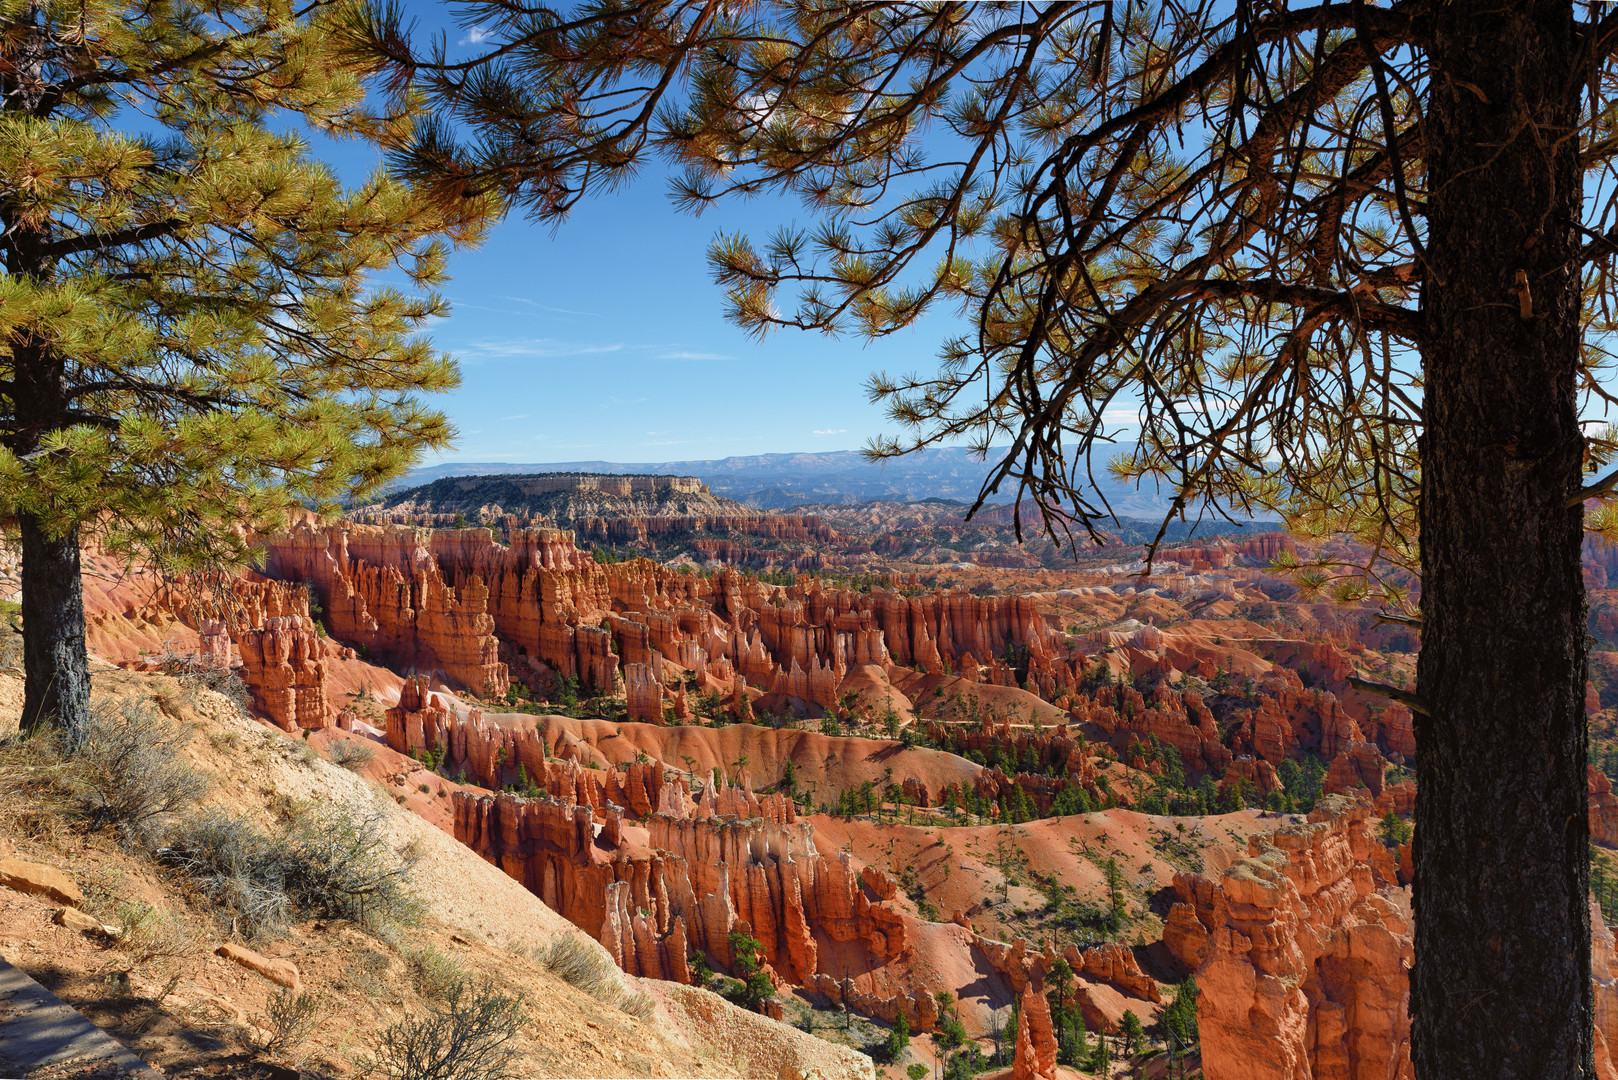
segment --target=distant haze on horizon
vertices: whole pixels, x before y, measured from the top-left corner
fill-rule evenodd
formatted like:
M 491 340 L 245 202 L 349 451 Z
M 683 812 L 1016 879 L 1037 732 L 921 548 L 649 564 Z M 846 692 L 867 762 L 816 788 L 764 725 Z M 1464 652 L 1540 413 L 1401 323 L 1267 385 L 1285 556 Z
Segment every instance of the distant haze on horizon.
M 877 500 L 912 501 L 942 499 L 970 502 L 975 500 L 997 454 L 994 450 L 989 461 L 976 460 L 968 449 L 944 447 L 927 450 L 883 462 L 871 462 L 855 451 L 738 455 L 716 459 L 671 461 L 639 461 L 579 460 L 537 463 L 449 460 L 417 468 L 396 484 L 394 490 L 422 485 L 444 477 L 518 473 L 575 472 L 687 475 L 699 477 L 715 494 L 765 510 L 819 503 L 857 503 Z M 1103 492 L 1116 515 L 1138 518 L 1160 517 L 1169 510 L 1171 495 L 1149 485 L 1140 489 L 1108 479 L 1103 481 Z M 1009 503 L 1016 492 L 1015 480 L 1007 480 L 1003 492 L 989 496 L 989 503 Z

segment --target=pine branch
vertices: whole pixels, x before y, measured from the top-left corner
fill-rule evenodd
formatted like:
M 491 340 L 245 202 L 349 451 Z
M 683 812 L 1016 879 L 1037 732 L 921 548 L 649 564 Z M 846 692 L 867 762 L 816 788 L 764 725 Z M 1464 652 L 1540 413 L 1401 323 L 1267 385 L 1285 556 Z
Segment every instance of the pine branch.
M 1587 500 L 1604 498 L 1610 495 L 1618 485 L 1618 471 L 1614 471 L 1596 482 L 1580 489 L 1566 504 L 1569 509 L 1582 506 Z
M 173 235 L 186 224 L 182 219 L 173 218 L 109 232 L 88 233 L 46 245 L 41 251 L 41 257 L 49 259 L 59 259 L 83 252 L 121 247 L 128 244 L 164 238 Z
M 1349 686 L 1360 691 L 1382 697 L 1404 705 L 1415 713 L 1430 716 L 1432 712 L 1425 700 L 1415 693 L 1392 685 L 1350 674 L 1346 680 Z

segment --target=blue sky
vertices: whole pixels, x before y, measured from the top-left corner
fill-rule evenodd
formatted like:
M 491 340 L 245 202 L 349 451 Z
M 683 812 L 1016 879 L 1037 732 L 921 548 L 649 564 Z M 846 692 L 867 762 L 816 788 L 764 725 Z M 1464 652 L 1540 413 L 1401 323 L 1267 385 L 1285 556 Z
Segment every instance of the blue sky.
M 787 330 L 758 343 L 724 321 L 721 290 L 710 278 L 704 255 L 716 232 L 742 229 L 759 239 L 782 223 L 808 220 L 794 202 L 768 199 L 727 205 L 694 219 L 673 210 L 659 163 L 651 159 L 638 181 L 626 189 L 582 203 L 557 232 L 515 216 L 496 227 L 484 247 L 455 254 L 445 292 L 454 313 L 431 331 L 435 343 L 458 358 L 464 383 L 457 392 L 434 399 L 461 431 L 456 449 L 424 460 L 551 462 L 588 459 L 655 462 L 769 453 L 857 449 L 878 433 L 892 432 L 879 406 L 867 402 L 862 384 L 874 370 L 932 371 L 939 344 L 962 325 L 942 309 L 914 328 L 878 342 Z M 315 140 L 315 153 L 355 181 L 376 165 L 377 154 L 368 146 Z M 442 23 L 442 8 L 419 3 L 410 5 L 426 27 Z M 451 29 L 451 56 L 472 52 L 465 31 Z
M 660 178 L 647 178 L 627 192 L 589 201 L 557 232 L 513 218 L 496 228 L 484 248 L 456 255 L 446 293 L 454 305 L 453 316 L 432 331 L 435 341 L 460 359 L 464 386 L 445 402 L 462 435 L 454 458 L 535 462 L 589 459 L 644 461 L 714 458 L 738 454 L 853 449 L 885 428 L 881 408 L 867 403 L 861 383 L 877 367 L 928 370 L 951 322 L 947 318 L 877 343 L 785 330 L 759 343 L 724 321 L 720 288 L 709 278 L 704 251 L 717 229 L 747 225 L 761 233 L 774 223 L 757 205 L 691 219 L 669 208 Z

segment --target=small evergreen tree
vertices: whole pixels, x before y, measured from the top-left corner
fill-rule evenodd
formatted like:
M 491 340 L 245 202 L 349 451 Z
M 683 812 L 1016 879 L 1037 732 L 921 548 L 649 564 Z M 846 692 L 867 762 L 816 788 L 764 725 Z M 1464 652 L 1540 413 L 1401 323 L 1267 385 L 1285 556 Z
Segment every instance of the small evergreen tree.
M 762 970 L 761 955 L 762 947 L 755 937 L 740 931 L 733 931 L 728 938 L 734 961 L 734 967 L 740 986 L 732 989 L 735 1003 L 760 1012 L 763 1002 L 774 994 L 774 987 L 766 973 Z
M 1105 1079 L 1111 1076 L 1111 1050 L 1106 1036 L 1103 1032 L 1099 1037 L 1088 1070 Z
M 1080 1068 L 1088 1061 L 1090 1052 L 1088 1043 L 1087 1030 L 1082 1011 L 1075 1007 L 1054 1018 L 1058 1043 L 1058 1059 L 1060 1063 L 1075 1068 Z
M 897 739 L 900 731 L 900 719 L 895 710 L 890 707 L 883 714 L 881 718 L 881 725 L 884 732 L 889 739 Z
M 1114 857 L 1109 857 L 1104 866 L 1104 871 L 1109 903 L 1109 919 L 1114 932 L 1120 932 L 1127 918 L 1127 904 L 1122 873 Z
M 1379 837 L 1388 848 L 1396 848 L 1410 840 L 1412 832 L 1411 826 L 1402 820 L 1394 810 L 1390 808 L 1384 815 L 1380 821 L 1378 831 Z
M 1194 977 L 1189 976 L 1175 987 L 1173 998 L 1162 1014 L 1163 1029 L 1168 1036 L 1171 1049 L 1177 1047 L 1183 1051 L 1197 1045 L 1199 1038 L 1196 1007 L 1198 988 Z
M 1135 1053 L 1141 1048 L 1144 1031 L 1139 1017 L 1131 1010 L 1126 1010 L 1120 1020 L 1120 1035 L 1123 1041 L 1123 1051 L 1126 1055 Z
M 1012 1064 L 1014 1058 L 1020 1020 L 1020 1001 L 1014 1000 L 1010 1009 L 1010 1015 L 1003 1029 L 995 1033 L 995 1048 L 994 1063 L 998 1065 Z
M 889 1063 L 897 1062 L 909 1044 L 910 1038 L 908 1021 L 902 1009 L 900 1009 L 883 1047 L 885 1058 Z

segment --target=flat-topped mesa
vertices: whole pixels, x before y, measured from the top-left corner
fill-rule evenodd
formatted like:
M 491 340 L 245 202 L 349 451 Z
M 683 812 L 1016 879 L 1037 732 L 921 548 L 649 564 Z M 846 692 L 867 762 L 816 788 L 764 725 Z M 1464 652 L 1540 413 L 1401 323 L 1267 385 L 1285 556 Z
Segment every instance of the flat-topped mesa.
M 576 527 L 580 521 L 593 519 L 644 520 L 679 517 L 759 517 L 758 511 L 714 495 L 697 477 L 681 476 L 577 473 L 535 473 L 449 477 L 389 495 L 381 503 L 356 510 L 352 517 L 359 520 L 455 527 L 471 525 Z
M 653 474 L 610 474 L 558 472 L 497 477 L 502 481 L 523 494 L 530 495 L 554 492 L 587 491 L 626 496 L 639 493 L 674 492 L 689 494 L 709 494 L 709 488 L 696 477 Z M 472 491 L 496 478 L 482 476 L 444 480 L 438 483 L 455 490 Z
M 825 560 L 822 552 L 806 550 L 796 557 L 779 549 L 780 541 L 861 549 L 869 547 L 828 527 L 818 516 L 764 513 L 713 494 L 698 478 L 657 475 L 551 473 L 526 475 L 508 474 L 446 478 L 390 496 L 386 502 L 356 510 L 349 519 L 367 524 L 398 524 L 462 530 L 469 524 L 509 532 L 557 525 L 572 530 L 580 543 L 637 548 L 675 547 L 698 550 L 706 558 L 723 562 L 768 564 L 786 558 L 795 564 L 818 566 Z M 752 537 L 764 542 L 754 548 L 745 542 Z

